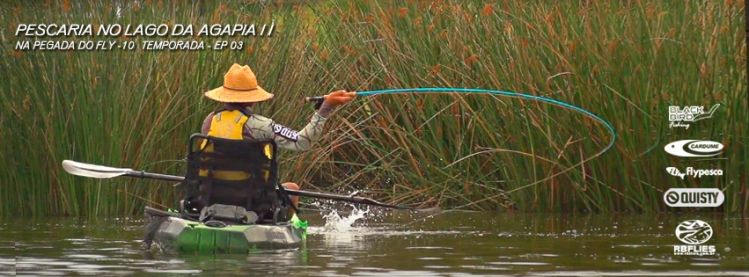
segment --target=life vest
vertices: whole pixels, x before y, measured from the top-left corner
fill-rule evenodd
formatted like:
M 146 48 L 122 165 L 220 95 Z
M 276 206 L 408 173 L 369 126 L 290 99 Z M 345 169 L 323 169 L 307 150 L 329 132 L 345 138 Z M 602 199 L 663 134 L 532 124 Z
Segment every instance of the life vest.
M 245 124 L 249 119 L 249 116 L 240 110 L 222 110 L 214 114 L 212 118 L 209 130 L 207 134 L 209 136 L 228 139 L 234 139 L 239 140 L 243 139 L 243 132 Z
M 244 127 L 249 118 L 248 114 L 241 110 L 222 110 L 215 113 L 212 118 L 207 135 L 213 137 L 236 140 L 242 140 Z M 248 178 L 248 174 L 243 172 L 224 170 L 215 170 L 213 173 L 215 178 L 226 180 L 239 180 Z M 269 159 L 273 159 L 273 152 L 270 144 L 267 144 L 263 149 L 265 156 Z M 207 152 L 213 152 L 213 146 L 203 144 L 202 147 Z M 201 170 L 200 175 L 203 176 L 207 176 L 207 170 Z

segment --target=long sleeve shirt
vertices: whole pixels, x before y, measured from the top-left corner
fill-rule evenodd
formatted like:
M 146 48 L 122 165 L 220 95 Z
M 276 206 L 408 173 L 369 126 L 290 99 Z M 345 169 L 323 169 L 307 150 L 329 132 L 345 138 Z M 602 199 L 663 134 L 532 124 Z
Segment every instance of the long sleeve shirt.
M 242 135 L 245 140 L 256 141 L 274 141 L 278 147 L 295 151 L 302 151 L 310 149 L 312 143 L 316 141 L 322 133 L 324 125 L 327 119 L 321 113 L 327 114 L 329 110 L 321 110 L 314 113 L 309 122 L 302 130 L 296 131 L 292 129 L 276 123 L 272 119 L 252 113 L 249 109 L 240 107 L 227 106 L 227 108 L 236 109 L 236 108 L 245 109 L 246 113 L 250 115 L 242 130 Z M 214 113 L 210 113 L 205 119 L 202 125 L 201 132 L 204 134 L 208 134 Z

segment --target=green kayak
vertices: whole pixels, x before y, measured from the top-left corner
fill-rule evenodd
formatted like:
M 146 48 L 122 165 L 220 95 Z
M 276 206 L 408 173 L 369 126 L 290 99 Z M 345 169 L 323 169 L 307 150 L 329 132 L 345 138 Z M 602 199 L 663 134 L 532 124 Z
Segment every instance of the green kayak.
M 294 248 L 299 247 L 306 238 L 306 232 L 307 222 L 299 219 L 295 214 L 290 221 L 269 225 L 264 224 L 238 225 L 229 225 L 209 226 L 201 222 L 180 218 L 178 214 L 147 207 L 145 213 L 150 222 L 147 227 L 146 237 L 144 241 L 149 248 L 153 242 L 162 250 L 169 253 L 249 253 L 256 250 L 271 249 Z

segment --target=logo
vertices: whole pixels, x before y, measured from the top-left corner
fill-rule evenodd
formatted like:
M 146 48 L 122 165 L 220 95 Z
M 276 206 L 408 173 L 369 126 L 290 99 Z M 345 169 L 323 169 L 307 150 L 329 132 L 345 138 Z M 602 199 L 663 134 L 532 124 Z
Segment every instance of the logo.
M 678 168 L 674 167 L 667 167 L 666 169 L 667 173 L 668 173 L 673 176 L 679 177 L 683 180 L 685 178 L 686 174 L 682 173 Z
M 708 241 L 712 237 L 713 231 L 711 226 L 707 223 L 703 221 L 699 220 L 688 220 L 680 223 L 675 230 L 675 234 L 678 239 L 685 244 L 696 245 L 702 244 Z
M 272 126 L 273 130 L 274 133 L 280 136 L 293 141 L 298 141 L 299 135 L 297 132 L 287 127 L 277 124 L 274 123 Z
M 723 192 L 716 188 L 671 188 L 664 193 L 663 198 L 664 202 L 670 207 L 719 207 L 724 202 L 725 198 Z
M 678 106 L 669 106 L 668 111 L 669 124 L 669 128 L 681 128 L 688 129 L 692 123 L 705 119 L 711 118 L 718 108 L 719 108 L 720 104 L 715 104 L 706 113 L 704 106 L 686 106 L 682 107 Z
M 716 156 L 722 153 L 724 146 L 720 143 L 712 141 L 694 140 L 678 140 L 668 144 L 663 148 L 666 152 L 674 156 L 683 157 L 709 157 Z
M 689 220 L 681 222 L 676 228 L 675 231 L 676 238 L 687 245 L 674 245 L 674 255 L 694 255 L 698 256 L 707 255 L 713 255 L 716 253 L 716 249 L 714 245 L 701 245 L 710 240 L 713 234 L 713 228 L 707 223 L 700 220 Z
M 681 178 L 683 180 L 688 176 L 696 179 L 700 178 L 704 176 L 722 176 L 724 172 L 720 169 L 696 169 L 692 167 L 687 167 L 683 174 L 678 168 L 674 167 L 667 167 L 666 170 L 667 173 L 673 176 Z

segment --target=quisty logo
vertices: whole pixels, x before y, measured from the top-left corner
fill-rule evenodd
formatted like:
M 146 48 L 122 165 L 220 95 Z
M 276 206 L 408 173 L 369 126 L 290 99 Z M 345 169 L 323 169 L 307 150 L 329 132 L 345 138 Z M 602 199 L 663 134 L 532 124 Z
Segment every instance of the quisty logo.
M 719 207 L 724 202 L 725 197 L 722 191 L 716 188 L 671 188 L 664 193 L 663 200 L 669 207 Z
M 722 176 L 724 172 L 720 169 L 696 169 L 692 167 L 687 167 L 684 173 L 676 167 L 667 167 L 666 172 L 671 175 L 681 178 L 683 180 L 688 176 L 694 178 L 700 178 L 704 176 Z
M 697 140 L 678 140 L 668 144 L 663 148 L 666 152 L 674 156 L 681 157 L 711 157 L 719 155 L 723 152 L 724 147 L 721 143 L 713 141 Z

